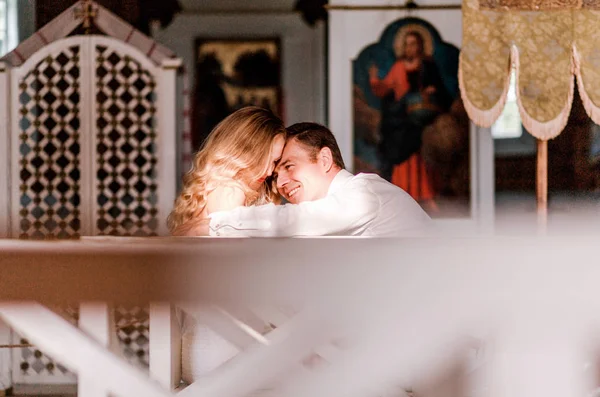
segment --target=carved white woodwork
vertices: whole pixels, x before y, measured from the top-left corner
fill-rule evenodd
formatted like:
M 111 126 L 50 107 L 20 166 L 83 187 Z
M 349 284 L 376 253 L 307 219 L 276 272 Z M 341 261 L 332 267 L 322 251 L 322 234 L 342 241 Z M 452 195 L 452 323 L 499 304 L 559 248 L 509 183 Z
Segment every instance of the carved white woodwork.
M 580 237 L 516 238 L 338 239 L 234 239 L 226 241 L 209 239 L 113 239 L 57 243 L 39 242 L 15 243 L 0 240 L 0 288 L 5 294 L 0 306 L 0 316 L 79 375 L 89 376 L 115 395 L 174 396 L 163 382 L 128 364 L 60 316 L 29 300 L 50 304 L 66 300 L 109 300 L 117 297 L 124 302 L 155 301 L 241 304 L 275 302 L 299 302 L 304 310 L 266 336 L 266 342 L 252 345 L 222 368 L 179 393 L 183 396 L 246 395 L 267 384 L 297 364 L 297 360 L 341 335 L 347 342 L 330 364 L 284 378 L 277 395 L 295 397 L 319 395 L 357 397 L 381 395 L 381 388 L 389 384 L 414 388 L 416 396 L 479 396 L 508 397 L 516 394 L 553 396 L 590 395 L 597 385 L 599 305 L 597 287 L 600 270 L 592 259 L 597 251 L 597 238 Z M 486 359 L 481 366 L 459 368 L 473 344 L 486 344 Z M 53 293 L 56 279 L 76 281 Z M 22 280 L 28 280 L 39 289 L 21 290 Z M 125 288 L 141 281 L 145 288 L 135 291 Z M 443 380 L 463 383 L 461 387 L 452 388 Z M 105 274 L 105 281 L 97 284 L 98 274 Z M 371 261 L 376 252 L 378 263 Z
M 78 2 L 71 7 L 0 60 L 0 159 L 4 166 L 0 178 L 0 237 L 27 239 L 69 239 L 84 236 L 112 235 L 123 236 L 154 236 L 167 234 L 165 221 L 175 199 L 177 179 L 177 151 L 181 133 L 177 128 L 176 101 L 177 71 L 182 63 L 170 51 L 139 32 L 94 2 L 88 2 L 95 10 L 95 25 L 107 35 L 66 36 L 81 23 L 82 14 L 77 12 L 83 2 Z M 116 307 L 114 321 L 123 351 L 131 362 L 146 369 L 149 363 L 149 327 L 148 308 Z M 64 367 L 33 348 L 11 349 L 13 383 L 74 383 L 77 378 Z M 13 332 L 10 341 L 15 344 L 29 341 Z M 75 325 L 79 314 L 76 306 L 67 315 Z M 4 369 L 7 355 L 2 355 Z
M 166 233 L 165 220 L 174 200 L 176 179 L 175 78 L 176 60 L 165 60 L 162 65 L 156 65 L 137 49 L 116 39 L 102 36 L 76 36 L 56 41 L 38 51 L 20 66 L 6 70 L 11 90 L 6 90 L 4 98 L 10 122 L 3 134 L 9 150 L 8 179 L 9 198 L 7 203 L 10 227 L 6 234 L 15 238 L 68 238 L 89 235 L 111 235 L 152 236 Z
M 91 338 L 96 340 L 102 346 L 106 348 L 110 351 L 118 351 L 114 348 L 117 341 L 111 340 L 115 337 L 114 328 L 114 316 L 108 304 L 104 303 L 88 303 L 79 304 L 79 328 Z M 78 390 L 77 394 L 81 396 L 94 397 L 110 397 L 106 389 L 105 391 L 94 377 L 87 374 L 80 374 L 77 383 Z

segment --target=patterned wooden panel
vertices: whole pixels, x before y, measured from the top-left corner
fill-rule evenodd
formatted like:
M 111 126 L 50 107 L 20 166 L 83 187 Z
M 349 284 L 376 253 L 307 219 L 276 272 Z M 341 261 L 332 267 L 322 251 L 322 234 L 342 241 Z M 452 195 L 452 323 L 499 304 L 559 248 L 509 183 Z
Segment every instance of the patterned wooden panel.
M 13 371 L 14 383 L 21 383 L 32 384 L 41 383 L 76 383 L 76 375 L 69 371 L 63 366 L 52 359 L 36 347 L 32 346 L 18 349 L 14 349 L 13 354 L 14 367 Z M 79 313 L 78 308 L 73 306 L 69 306 L 62 308 L 54 308 L 55 311 L 74 325 L 78 324 Z M 30 342 L 13 331 L 12 342 L 16 344 L 22 344 L 26 345 Z
M 20 239 L 65 238 L 78 237 L 80 233 L 80 148 L 79 139 L 80 117 L 80 72 L 79 45 L 63 49 L 57 54 L 46 57 L 27 73 L 19 83 L 20 193 Z
M 114 309 L 115 331 L 119 342 L 120 352 L 130 363 L 143 370 L 148 370 L 149 364 L 149 312 L 148 307 L 131 307 L 119 306 Z M 16 383 L 76 383 L 76 376 L 37 348 L 33 346 L 16 349 L 14 358 L 16 366 L 14 372 Z M 54 310 L 76 326 L 80 312 L 77 307 L 70 306 L 63 308 L 54 308 Z M 28 340 L 15 333 L 12 339 L 14 344 L 29 344 Z
M 149 368 L 149 307 L 128 307 L 120 306 L 115 309 L 115 321 L 117 328 L 117 334 L 123 354 L 127 358 L 129 362 L 143 369 Z
M 154 236 L 158 227 L 158 206 L 156 172 L 157 161 L 155 120 L 156 116 L 156 85 L 154 77 L 135 60 L 112 49 L 99 45 L 95 47 L 96 60 L 97 116 L 96 121 L 97 135 L 97 202 L 96 235 Z

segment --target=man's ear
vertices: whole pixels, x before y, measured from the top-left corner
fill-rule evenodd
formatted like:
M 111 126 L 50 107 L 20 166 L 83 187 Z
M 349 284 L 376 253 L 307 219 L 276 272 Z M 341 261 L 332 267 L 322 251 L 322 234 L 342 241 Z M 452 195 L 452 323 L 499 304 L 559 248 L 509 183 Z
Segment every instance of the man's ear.
M 327 147 L 323 147 L 320 151 L 318 157 L 318 161 L 319 163 L 322 167 L 325 172 L 329 172 L 333 166 L 333 161 L 332 154 L 331 150 Z

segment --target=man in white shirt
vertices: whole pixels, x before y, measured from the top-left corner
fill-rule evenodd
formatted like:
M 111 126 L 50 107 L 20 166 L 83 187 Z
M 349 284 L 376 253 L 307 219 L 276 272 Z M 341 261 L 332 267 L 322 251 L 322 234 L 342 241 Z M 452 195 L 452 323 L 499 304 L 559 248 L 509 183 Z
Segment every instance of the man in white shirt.
M 383 237 L 409 235 L 422 232 L 431 222 L 429 217 L 419 205 L 405 191 L 374 174 L 363 174 L 353 175 L 346 170 L 335 138 L 329 129 L 316 123 L 298 123 L 288 128 L 288 139 L 275 175 L 278 191 L 291 204 L 240 207 L 230 211 L 217 212 L 210 214 L 209 235 L 214 236 L 314 236 L 332 235 L 343 236 L 374 236 Z

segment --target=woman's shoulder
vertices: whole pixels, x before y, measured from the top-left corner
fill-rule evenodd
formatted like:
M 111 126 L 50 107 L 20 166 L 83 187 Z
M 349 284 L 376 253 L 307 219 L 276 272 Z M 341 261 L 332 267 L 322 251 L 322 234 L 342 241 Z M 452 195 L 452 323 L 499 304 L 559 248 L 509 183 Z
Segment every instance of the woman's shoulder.
M 209 214 L 214 212 L 227 211 L 244 205 L 246 200 L 245 194 L 240 187 L 232 184 L 228 185 L 219 185 L 207 195 L 206 200 L 207 200 L 206 209 Z

